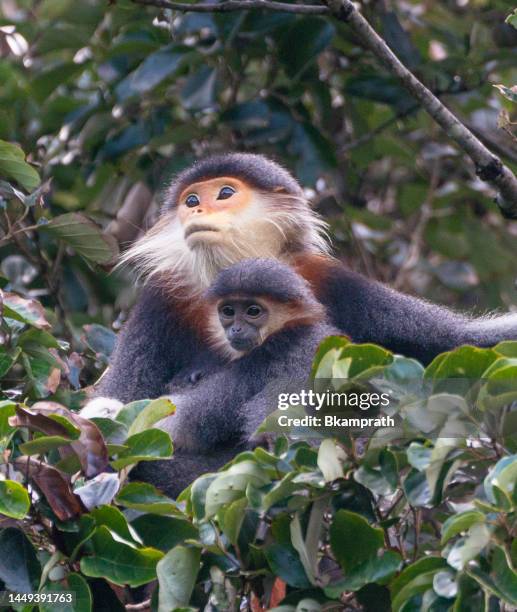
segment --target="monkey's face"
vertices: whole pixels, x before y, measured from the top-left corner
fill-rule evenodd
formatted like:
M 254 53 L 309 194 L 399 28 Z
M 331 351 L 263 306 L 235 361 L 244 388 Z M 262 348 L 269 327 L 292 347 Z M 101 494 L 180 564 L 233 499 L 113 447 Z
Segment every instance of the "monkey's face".
M 206 244 L 222 242 L 235 221 L 249 206 L 252 194 L 252 190 L 239 179 L 228 177 L 220 177 L 189 185 L 180 195 L 178 206 L 178 218 L 184 229 L 184 236 L 190 248 L 200 243 Z
M 180 195 L 177 210 L 177 217 L 183 229 L 185 241 L 189 249 L 193 250 L 207 246 L 227 248 L 230 260 L 237 260 L 243 257 L 260 256 L 277 256 L 280 245 L 284 242 L 282 230 L 278 223 L 271 223 L 271 213 L 267 198 L 239 179 L 232 177 L 218 177 L 189 185 Z
M 186 287 L 198 290 L 206 289 L 221 270 L 243 259 L 256 258 L 272 258 L 291 263 L 294 256 L 301 252 L 325 252 L 327 245 L 321 233 L 326 224 L 315 215 L 302 195 L 292 195 L 282 183 L 268 191 L 262 191 L 245 180 L 227 174 L 213 178 L 203 178 L 187 185 L 178 195 L 172 189 L 171 198 L 157 223 L 122 256 L 121 263 L 135 263 L 143 276 L 160 278 L 170 290 Z
M 265 305 L 253 299 L 239 299 L 235 298 L 222 301 L 218 306 L 218 313 L 220 322 L 223 327 L 227 339 L 232 348 L 240 352 L 248 352 L 262 343 L 264 336 L 264 332 L 267 328 L 269 317 L 269 312 Z

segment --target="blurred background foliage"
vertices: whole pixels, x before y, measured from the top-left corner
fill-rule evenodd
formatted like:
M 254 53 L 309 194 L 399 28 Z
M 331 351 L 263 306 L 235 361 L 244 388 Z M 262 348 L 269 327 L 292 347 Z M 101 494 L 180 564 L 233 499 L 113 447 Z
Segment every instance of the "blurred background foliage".
M 434 385 L 434 376 L 484 378 L 496 397 L 488 412 L 497 434 L 477 445 L 447 436 L 435 441 L 417 430 L 411 443 L 372 439 L 361 455 L 352 444 L 325 440 L 318 449 L 280 438 L 271 454 L 261 448 L 240 455 L 221 474 L 204 475 L 182 496 L 181 507 L 148 484 L 129 483 L 119 490 L 130 464 L 169 456 L 172 448 L 166 434 L 149 428 L 171 408 L 165 400 L 128 404 L 118 422 L 97 419 L 99 430 L 73 412 L 85 398 L 85 388 L 101 374 L 136 291 L 128 270 L 111 271 L 118 254 L 155 221 L 168 177 L 202 155 L 231 149 L 271 154 L 295 173 L 328 223 L 337 254 L 353 268 L 404 290 L 468 310 L 509 309 L 515 301 L 516 222 L 504 221 L 469 160 L 360 45 L 347 27 L 331 19 L 254 11 L 219 14 L 179 14 L 123 0 L 0 0 L 0 378 L 0 451 L 9 480 L 0 479 L 0 586 L 17 591 L 72 588 L 79 595 L 73 610 L 136 609 L 130 589 L 158 578 L 159 588 L 149 603 L 159 611 L 190 605 L 211 610 L 249 609 L 261 612 L 282 601 L 282 612 L 334 610 L 511 610 L 517 601 L 515 513 L 517 507 L 515 442 L 504 429 L 515 430 L 515 414 L 502 405 L 516 400 L 501 383 L 500 372 L 515 382 L 516 343 L 503 343 L 494 350 L 464 347 L 436 359 L 426 371 L 419 364 L 370 345 L 350 348 L 361 367 L 398 381 L 402 398 L 417 378 Z M 517 15 L 504 22 L 513 7 L 503 0 L 363 1 L 365 15 L 406 65 L 436 93 L 493 152 L 516 172 Z M 346 340 L 333 340 L 324 348 L 350 365 Z M 426 397 L 417 400 L 414 419 L 428 426 Z M 213 506 L 218 494 L 230 491 L 229 504 Z M 442 414 L 454 419 L 464 400 Z
M 134 285 L 127 272 L 108 273 L 119 248 L 123 249 L 157 218 L 161 193 L 170 176 L 204 154 L 232 150 L 255 151 L 271 155 L 291 169 L 306 188 L 317 210 L 328 219 L 337 254 L 355 269 L 407 291 L 456 306 L 481 310 L 510 307 L 515 301 L 515 267 L 517 224 L 501 219 L 489 187 L 476 178 L 472 164 L 358 42 L 347 26 L 327 18 L 252 11 L 220 14 L 183 14 L 122 0 L 106 3 L 93 0 L 0 0 L 0 140 L 19 145 L 42 180 L 25 168 L 26 175 L 16 177 L 9 169 L 10 154 L 0 148 L 0 174 L 9 181 L 0 186 L 1 272 L 7 289 L 40 301 L 56 313 L 57 333 L 85 349 L 84 324 L 98 323 L 119 328 L 134 297 Z M 515 172 L 517 157 L 512 121 L 515 105 L 511 88 L 517 81 L 517 32 L 505 19 L 512 8 L 506 0 L 388 1 L 363 2 L 364 13 L 400 58 Z M 103 364 L 102 358 L 94 368 L 81 373 L 81 383 L 90 382 Z M 106 230 L 102 234 L 84 215 Z

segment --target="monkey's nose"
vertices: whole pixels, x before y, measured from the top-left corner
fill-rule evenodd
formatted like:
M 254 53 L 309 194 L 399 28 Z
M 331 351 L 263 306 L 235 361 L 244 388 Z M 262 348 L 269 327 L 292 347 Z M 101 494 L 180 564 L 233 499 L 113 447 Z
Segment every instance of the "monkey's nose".
M 243 329 L 239 326 L 240 327 L 235 326 L 232 326 L 231 330 L 232 334 L 236 334 L 241 332 L 242 330 Z

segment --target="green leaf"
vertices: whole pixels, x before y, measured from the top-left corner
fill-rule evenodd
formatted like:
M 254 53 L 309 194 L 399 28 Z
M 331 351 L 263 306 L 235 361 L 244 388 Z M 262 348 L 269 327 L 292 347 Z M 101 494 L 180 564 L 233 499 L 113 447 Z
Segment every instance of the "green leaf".
M 431 462 L 432 448 L 424 445 L 419 442 L 411 442 L 406 452 L 409 464 L 419 471 L 423 471 L 428 468 Z
M 246 497 L 243 497 L 230 504 L 224 508 L 224 512 L 222 518 L 222 529 L 229 540 L 234 546 L 238 544 L 239 533 L 245 518 L 245 512 L 248 506 L 248 501 Z
M 140 64 L 136 70 L 131 73 L 116 86 L 116 93 L 119 99 L 123 101 L 133 96 L 139 96 L 151 90 L 168 78 L 174 75 L 182 65 L 182 60 L 187 56 L 182 52 L 174 52 L 174 46 L 169 46 L 148 55 L 144 61 Z
M 213 481 L 215 481 L 219 474 L 205 474 L 194 481 L 190 488 L 190 495 L 193 514 L 196 519 L 200 520 L 204 518 L 206 514 L 206 496 L 208 489 Z
M 495 351 L 501 355 L 512 358 L 517 358 L 517 341 L 502 341 L 496 345 L 493 349 Z
M 354 480 L 373 492 L 378 495 L 388 495 L 392 493 L 393 489 L 380 470 L 372 468 L 367 465 L 361 465 L 354 473 Z
M 376 557 L 378 551 L 383 545 L 384 541 L 383 530 L 378 528 L 373 528 L 361 515 L 345 510 L 339 510 L 335 515 L 329 531 L 331 548 L 336 558 L 346 573 L 353 570 L 364 562 Z
M 4 377 L 14 364 L 18 358 L 21 352 L 21 349 L 17 349 L 8 353 L 6 351 L 4 347 L 0 347 L 0 378 Z
M 353 378 L 364 375 L 371 369 L 389 365 L 393 360 L 393 354 L 389 351 L 373 344 L 365 343 L 367 344 L 349 344 L 343 348 L 338 359 L 342 360 L 347 358 L 351 359 L 351 364 L 348 377 Z
M 20 519 L 24 518 L 28 512 L 30 507 L 30 499 L 27 491 L 20 483 L 10 480 L 0 481 L 0 513 L 11 518 Z
M 198 529 L 190 522 L 184 518 L 165 516 L 154 514 L 144 514 L 131 521 L 131 527 L 138 533 L 144 544 L 166 552 L 189 539 L 196 539 L 198 536 Z
M 113 331 L 99 324 L 83 325 L 84 335 L 84 340 L 89 347 L 97 356 L 105 358 L 107 363 L 107 359 L 111 354 L 115 345 L 116 335 Z
M 124 539 L 129 543 L 133 542 L 139 545 L 141 542 L 135 534 L 133 529 L 129 526 L 126 518 L 122 512 L 116 507 L 107 505 L 102 506 L 91 510 L 90 514 L 95 520 L 97 526 L 104 525 L 112 532 Z M 149 545 L 146 541 L 144 543 Z
M 350 340 L 344 336 L 330 336 L 322 341 L 317 350 L 313 363 L 311 374 L 312 378 L 332 379 L 332 365 L 343 348 L 350 343 Z
M 184 546 L 177 546 L 171 550 L 161 559 L 157 565 L 156 570 L 159 585 L 158 602 L 158 612 L 167 612 L 182 607 L 188 606 L 196 581 L 200 566 L 200 561 L 201 551 L 197 548 L 188 548 Z
M 44 593 L 67 592 L 73 592 L 75 595 L 75 601 L 73 604 L 69 603 L 50 602 L 45 604 L 39 604 L 39 608 L 40 612 L 91 612 L 93 609 L 93 600 L 91 591 L 85 579 L 79 573 L 71 573 L 66 576 L 66 585 L 54 582 L 48 584 L 40 591 Z
M 398 612 L 405 608 L 405 604 L 411 600 L 417 595 L 424 593 L 433 587 L 434 577 L 438 570 L 434 570 L 425 573 L 421 573 L 405 585 L 396 596 L 392 598 L 392 612 Z
M 135 587 L 149 582 L 156 578 L 156 565 L 163 556 L 163 552 L 150 548 L 141 548 L 137 549 L 133 547 L 115 540 L 107 527 L 101 526 L 96 529 L 89 542 L 93 555 L 81 558 L 80 565 L 82 573 L 88 576 L 106 579 L 118 585 L 128 585 Z
M 61 371 L 59 361 L 50 353 L 44 354 L 45 349 L 41 349 L 41 353 L 38 357 L 26 354 L 22 354 L 22 361 L 26 371 L 28 380 L 30 381 L 32 394 L 38 399 L 47 397 L 56 392 L 61 381 Z
M 25 154 L 19 146 L 0 140 L 0 177 L 10 178 L 16 180 L 18 184 L 28 191 L 31 191 L 39 185 L 40 179 L 36 170 L 25 161 Z
M 265 470 L 264 470 L 252 461 L 241 461 L 233 465 L 222 473 L 214 480 L 209 485 L 206 491 L 205 506 L 206 518 L 216 514 L 220 507 L 243 496 L 249 484 L 257 489 L 269 483 L 271 479 Z
M 23 454 L 28 455 L 44 454 L 51 450 L 65 445 L 69 445 L 72 441 L 71 439 L 60 436 L 41 436 L 27 442 L 19 445 L 19 447 Z
M 40 581 L 41 567 L 36 554 L 35 548 L 22 531 L 15 528 L 8 527 L 0 531 L 0 579 L 8 590 L 21 593 L 31 592 L 35 592 Z
M 49 67 L 39 71 L 32 80 L 31 86 L 34 96 L 39 102 L 43 102 L 59 85 L 68 81 L 85 70 L 89 62 L 78 63 L 70 62 L 59 62 Z
M 211 109 L 215 104 L 215 96 L 217 77 L 217 70 L 205 65 L 196 72 L 191 75 L 187 80 L 181 92 L 180 96 L 183 108 L 192 111 L 197 111 Z
M 151 400 L 138 400 L 125 405 L 117 414 L 116 421 L 120 422 L 126 426 L 128 430 L 138 415 L 147 405 L 151 403 Z
M 374 557 L 363 563 L 355 567 L 352 571 L 348 572 L 346 577 L 337 583 L 324 588 L 325 594 L 331 598 L 339 598 L 344 591 L 357 591 L 367 584 L 374 583 L 385 584 L 400 568 L 402 564 L 402 559 L 399 553 L 392 551 L 386 551 L 379 557 Z
M 344 477 L 343 465 L 343 461 L 346 456 L 342 448 L 336 444 L 332 439 L 326 439 L 322 441 L 318 453 L 317 464 L 322 473 L 326 482 L 331 482 L 337 479 Z
M 149 461 L 167 458 L 172 455 L 172 442 L 169 434 L 161 430 L 155 429 L 149 429 L 133 435 L 125 440 L 125 444 L 128 448 L 119 454 L 117 459 L 112 461 L 111 464 L 115 469 L 119 470 L 129 465 L 138 463 L 140 461 Z
M 9 424 L 9 419 L 15 415 L 16 407 L 16 403 L 9 400 L 0 401 L 0 439 L 5 438 L 11 434 L 15 429 L 14 427 Z
M 398 485 L 399 475 L 399 471 L 396 454 L 388 449 L 383 449 L 379 455 L 379 462 L 382 474 L 389 483 L 392 488 L 396 489 Z
M 485 493 L 488 499 L 493 505 L 497 502 L 494 494 L 494 485 L 510 493 L 515 494 L 515 483 L 517 480 L 517 454 L 501 458 L 496 464 L 488 473 L 484 481 L 484 487 Z
M 53 218 L 49 223 L 40 226 L 40 230 L 62 241 L 71 247 L 80 255 L 86 259 L 95 263 L 107 265 L 114 262 L 118 254 L 118 244 L 114 237 L 102 231 L 102 229 L 90 219 L 79 213 L 72 212 Z
M 448 567 L 444 558 L 430 556 L 428 557 L 424 557 L 404 568 L 402 572 L 392 582 L 390 586 L 390 591 L 392 595 L 392 598 L 396 597 L 400 591 L 414 579 L 422 574 L 433 573 Z
M 425 374 L 425 378 L 437 381 L 456 378 L 471 379 L 472 381 L 481 379 L 487 369 L 499 356 L 493 349 L 483 349 L 470 346 L 462 346 L 450 352 L 437 356 L 426 369 Z
M 410 504 L 414 506 L 427 506 L 431 501 L 432 495 L 427 478 L 425 473 L 412 469 L 405 478 L 403 482 L 403 490 Z
M 3 316 L 8 317 L 29 325 L 38 329 L 50 329 L 50 325 L 47 320 L 44 309 L 40 303 L 36 300 L 23 298 L 16 294 L 0 290 L 0 295 L 3 311 Z
M 467 531 L 473 524 L 484 522 L 485 520 L 485 515 L 479 511 L 473 510 L 469 510 L 464 512 L 450 516 L 442 525 L 442 531 L 441 544 L 443 545 L 453 537 L 464 531 Z
M 456 541 L 449 551 L 447 557 L 447 561 L 450 566 L 459 571 L 463 570 L 469 561 L 477 557 L 482 550 L 489 544 L 490 540 L 491 532 L 484 523 L 475 523 L 469 530 L 467 535 Z
M 274 575 L 279 577 L 292 587 L 301 588 L 309 588 L 311 584 L 307 577 L 302 564 L 294 548 L 285 544 L 273 543 L 267 547 L 264 551 L 267 561 Z
M 495 545 L 492 559 L 490 576 L 488 575 L 478 567 L 469 567 L 467 573 L 479 583 L 483 588 L 487 592 L 494 595 L 511 606 L 517 607 L 517 573 L 511 565 L 509 558 L 502 546 Z
M 158 490 L 152 484 L 137 482 L 132 482 L 123 487 L 117 496 L 115 502 L 123 506 L 144 512 L 156 514 L 176 514 L 179 512 L 177 504 Z
M 507 23 L 511 25 L 515 28 L 517 29 L 517 9 L 515 9 L 512 13 L 508 15 L 505 21 Z
M 149 402 L 137 416 L 129 428 L 128 436 L 143 432 L 153 427 L 155 423 L 175 413 L 176 408 L 169 398 L 160 398 Z
M 278 51 L 278 57 L 285 66 L 288 74 L 291 78 L 295 79 L 299 78 L 317 57 L 330 43 L 334 35 L 335 31 L 333 24 L 326 20 L 321 18 L 313 17 L 295 21 L 291 28 L 287 32 L 283 38 Z M 300 46 L 299 41 L 304 41 L 304 44 Z

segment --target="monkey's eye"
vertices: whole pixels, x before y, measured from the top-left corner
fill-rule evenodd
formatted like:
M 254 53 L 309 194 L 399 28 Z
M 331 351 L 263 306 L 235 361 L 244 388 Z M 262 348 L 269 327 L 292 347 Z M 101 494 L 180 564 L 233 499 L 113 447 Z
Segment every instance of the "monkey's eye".
M 262 309 L 261 307 L 256 305 L 251 305 L 253 306 L 249 306 L 246 312 L 246 314 L 250 317 L 255 318 L 261 315 L 262 313 Z
M 198 206 L 200 204 L 200 200 L 198 196 L 195 194 L 190 194 L 186 197 L 185 202 L 186 206 L 191 208 L 192 207 Z
M 228 305 L 222 307 L 220 312 L 224 315 L 223 316 L 227 317 L 229 318 L 234 316 L 235 315 L 235 311 L 233 307 Z
M 223 186 L 219 192 L 217 199 L 218 200 L 224 200 L 229 198 L 233 195 L 235 194 L 235 189 L 230 186 Z

